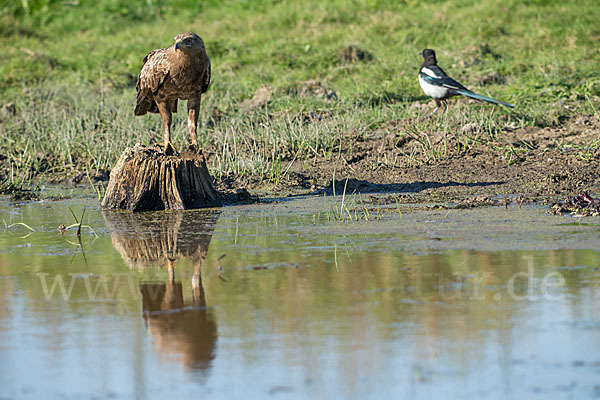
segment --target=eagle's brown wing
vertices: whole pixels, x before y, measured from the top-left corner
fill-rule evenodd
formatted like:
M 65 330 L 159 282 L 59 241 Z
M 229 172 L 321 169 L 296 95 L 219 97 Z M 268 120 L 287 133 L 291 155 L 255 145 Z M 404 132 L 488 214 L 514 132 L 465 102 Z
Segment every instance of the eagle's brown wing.
M 144 64 L 141 71 L 136 84 L 137 96 L 135 115 L 143 115 L 149 112 L 158 112 L 157 106 L 153 99 L 153 95 L 157 92 L 169 74 L 169 63 L 166 54 L 166 49 L 157 49 L 150 52 L 143 60 Z
M 205 70 L 204 75 L 202 81 L 201 93 L 205 93 L 208 89 L 210 84 L 211 76 L 211 65 L 210 60 L 207 56 L 206 59 Z

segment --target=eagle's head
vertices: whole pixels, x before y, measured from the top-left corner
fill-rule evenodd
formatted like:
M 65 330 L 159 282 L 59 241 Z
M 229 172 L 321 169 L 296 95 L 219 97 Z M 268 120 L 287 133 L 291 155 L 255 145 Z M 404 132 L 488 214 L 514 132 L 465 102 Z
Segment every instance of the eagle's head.
M 174 39 L 175 41 L 175 50 L 187 51 L 194 50 L 200 50 L 204 49 L 204 44 L 201 38 L 196 33 L 192 32 L 188 32 L 177 35 Z

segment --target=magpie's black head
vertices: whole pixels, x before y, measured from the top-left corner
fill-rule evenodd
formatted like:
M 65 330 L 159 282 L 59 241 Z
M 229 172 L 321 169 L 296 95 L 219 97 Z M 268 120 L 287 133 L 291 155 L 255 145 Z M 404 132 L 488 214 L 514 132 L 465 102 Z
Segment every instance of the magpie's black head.
M 424 59 L 423 67 L 424 66 L 426 66 L 437 65 L 437 61 L 435 53 L 435 51 L 431 49 L 424 49 L 419 53 Z

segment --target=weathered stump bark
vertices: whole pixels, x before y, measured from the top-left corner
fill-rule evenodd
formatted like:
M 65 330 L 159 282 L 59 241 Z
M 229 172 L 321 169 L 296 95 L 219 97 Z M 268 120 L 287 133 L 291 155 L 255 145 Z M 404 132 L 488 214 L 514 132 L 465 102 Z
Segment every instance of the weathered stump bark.
M 133 211 L 140 211 L 190 209 L 220 206 L 220 201 L 207 168 L 203 155 L 190 152 L 184 152 L 178 155 L 166 155 L 158 148 L 148 147 L 138 144 L 131 148 L 126 149 L 111 172 L 108 186 L 101 207 L 109 209 L 121 209 Z

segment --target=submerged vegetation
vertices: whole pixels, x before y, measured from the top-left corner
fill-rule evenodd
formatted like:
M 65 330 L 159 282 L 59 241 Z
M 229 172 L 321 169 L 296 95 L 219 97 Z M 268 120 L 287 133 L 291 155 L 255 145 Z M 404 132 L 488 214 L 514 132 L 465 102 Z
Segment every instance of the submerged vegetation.
M 159 116 L 133 117 L 135 82 L 143 58 L 150 49 L 169 46 L 177 33 L 192 30 L 203 36 L 213 67 L 213 82 L 201 105 L 200 143 L 207 153 L 212 174 L 217 180 L 246 179 L 274 186 L 285 184 L 294 174 L 334 160 L 345 165 L 364 159 L 361 169 L 404 168 L 439 162 L 453 155 L 471 151 L 499 153 L 507 165 L 518 163 L 526 152 L 547 150 L 534 141 L 502 142 L 502 136 L 528 127 L 557 128 L 581 114 L 596 122 L 600 121 L 600 54 L 595 50 L 600 36 L 600 9 L 594 0 L 573 3 L 554 1 L 468 1 L 430 2 L 374 0 L 344 1 L 225 1 L 25 0 L 19 2 L 0 0 L 0 106 L 14 102 L 14 112 L 0 114 L 0 178 L 8 185 L 26 186 L 41 180 L 64 179 L 83 174 L 91 183 L 104 178 L 125 147 L 140 142 L 146 144 L 159 141 L 162 129 Z M 419 88 L 415 74 L 421 62 L 417 52 L 426 47 L 436 48 L 440 64 L 455 78 L 478 92 L 516 104 L 515 111 L 453 98 L 448 114 L 423 121 L 432 105 Z M 552 145 L 555 150 L 575 149 L 583 162 L 598 159 L 599 134 L 579 140 L 558 138 Z M 178 149 L 188 142 L 183 106 L 175 118 L 173 137 Z M 375 140 L 382 148 L 366 154 L 359 144 Z

